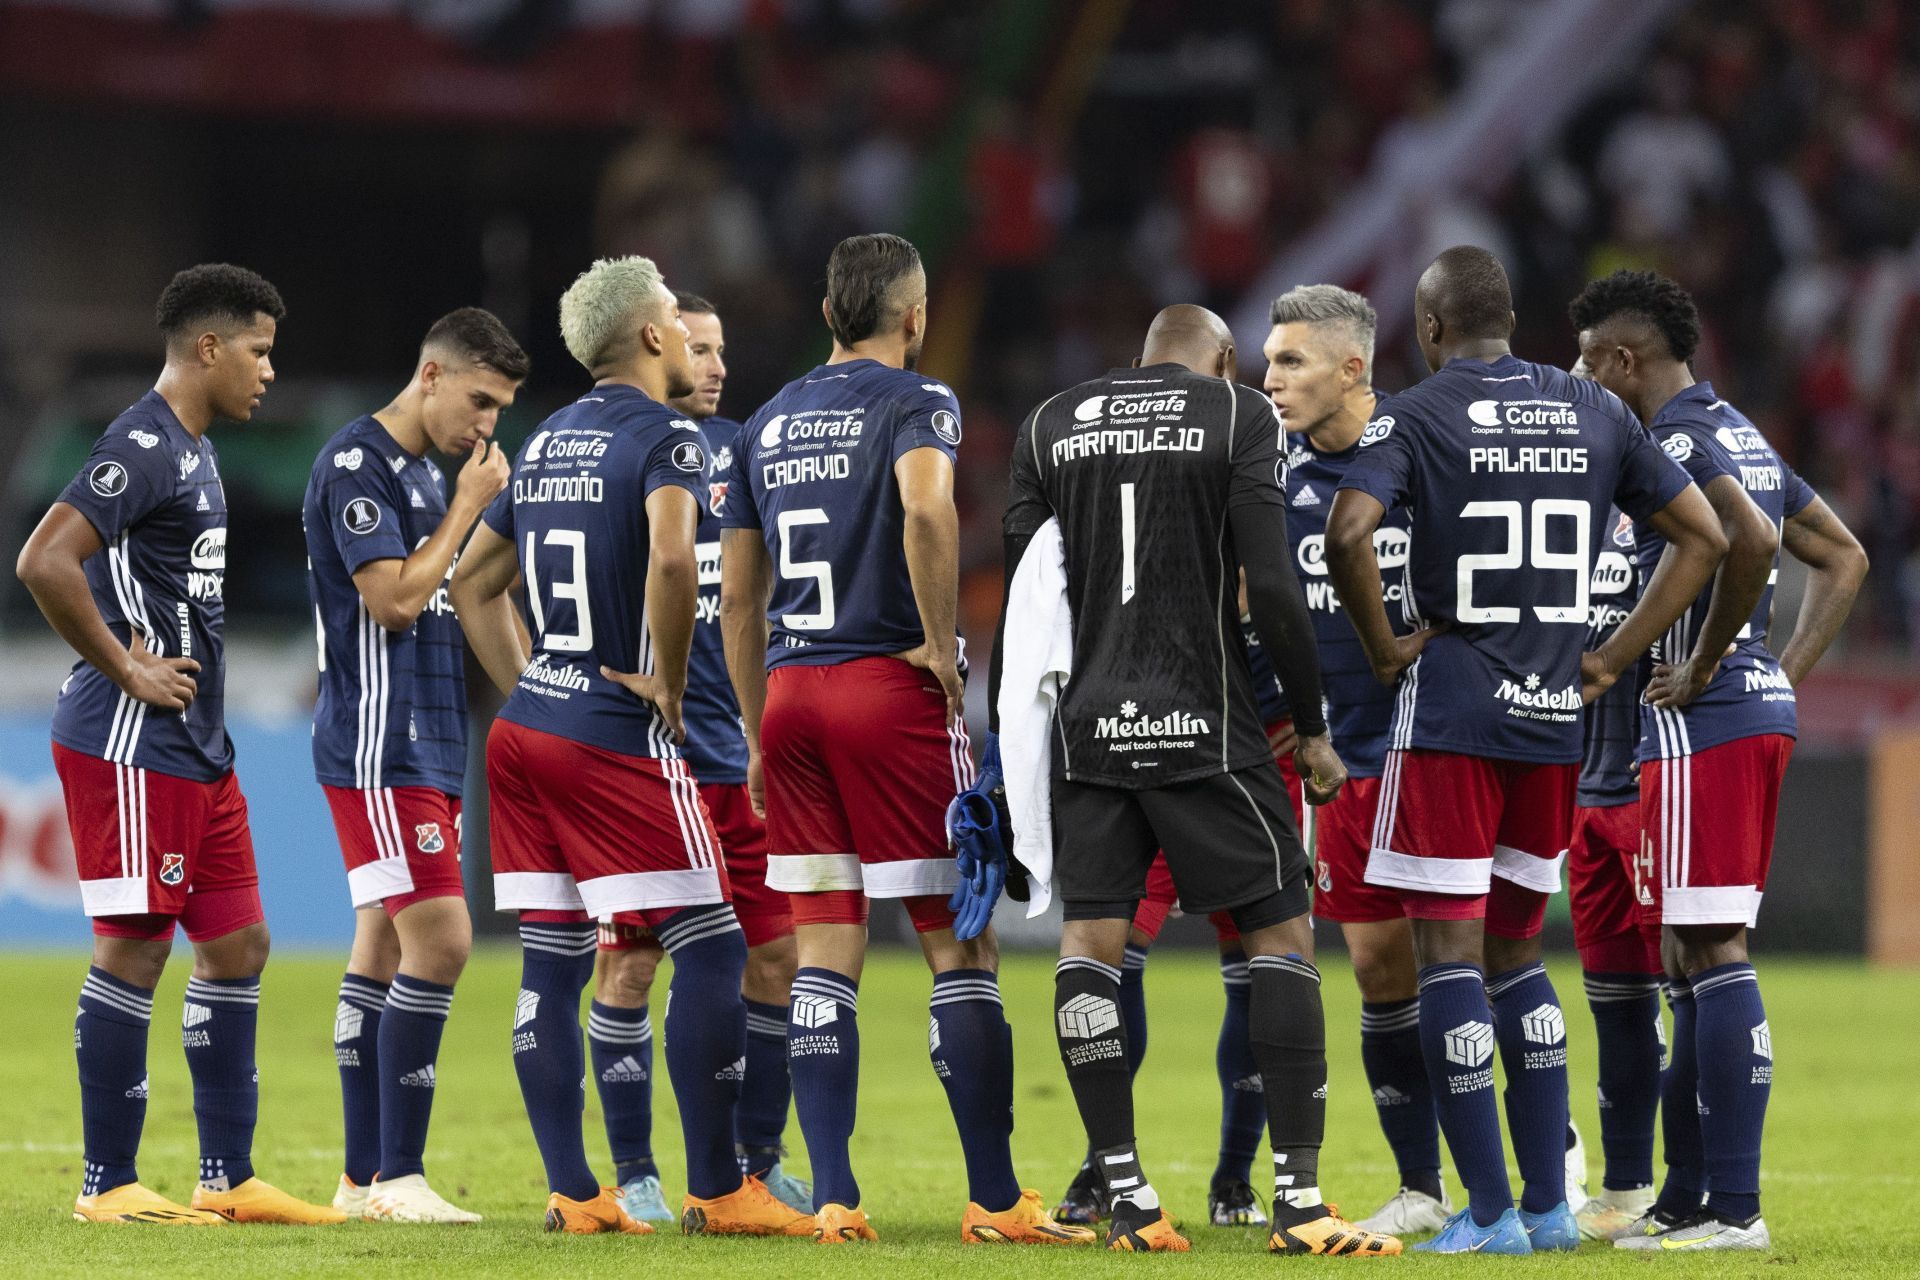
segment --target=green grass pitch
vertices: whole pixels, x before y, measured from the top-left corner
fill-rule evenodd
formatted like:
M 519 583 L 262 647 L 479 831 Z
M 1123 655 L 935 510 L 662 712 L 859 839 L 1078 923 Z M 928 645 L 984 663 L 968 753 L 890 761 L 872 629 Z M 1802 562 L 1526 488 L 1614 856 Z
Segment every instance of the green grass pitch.
M 183 1276 L 431 1274 L 742 1276 L 762 1267 L 786 1280 L 815 1275 L 1070 1276 L 1168 1268 L 1187 1274 L 1254 1276 L 1280 1267 L 1570 1275 L 1920 1276 L 1920 1031 L 1920 975 L 1876 973 L 1854 964 L 1761 960 L 1779 1062 L 1767 1134 L 1766 1209 L 1776 1253 L 1651 1259 L 1589 1245 L 1577 1255 L 1514 1259 L 1409 1257 L 1368 1262 L 1269 1258 L 1257 1234 L 1201 1226 L 1219 1113 L 1212 1058 L 1220 999 L 1216 969 L 1205 954 L 1157 954 L 1147 971 L 1152 1043 L 1137 1090 L 1140 1136 L 1150 1174 L 1195 1241 L 1191 1257 L 1153 1260 L 1078 1252 L 962 1248 L 956 1234 L 966 1192 L 943 1094 L 925 1058 L 927 976 L 916 956 L 877 953 L 862 986 L 863 1083 L 854 1156 L 880 1245 L 827 1251 L 804 1241 L 549 1237 L 540 1231 L 544 1184 L 507 1051 L 518 961 L 511 949 L 481 949 L 460 988 L 443 1050 L 429 1172 L 438 1187 L 488 1219 L 478 1228 L 399 1227 L 360 1222 L 334 1229 L 234 1228 L 194 1230 L 86 1226 L 68 1218 L 80 1179 L 79 1124 L 69 1031 L 84 959 L 43 953 L 0 955 L 8 1030 L 0 1045 L 0 1226 L 9 1274 Z M 289 954 L 269 965 L 261 1008 L 262 1115 L 255 1156 L 263 1177 L 309 1199 L 329 1198 L 339 1170 L 338 1083 L 329 1043 L 340 958 Z M 1016 1159 L 1023 1182 L 1055 1197 L 1076 1166 L 1082 1139 L 1049 1029 L 1051 959 L 1022 954 L 1005 963 L 1004 985 L 1018 1050 Z M 1356 1216 L 1371 1210 L 1395 1183 L 1360 1072 L 1354 987 L 1336 955 L 1325 977 L 1333 1079 L 1323 1185 Z M 150 1186 L 183 1200 L 190 1194 L 196 1159 L 188 1080 L 171 1028 L 188 967 L 183 943 L 160 993 L 151 1052 L 152 1099 L 140 1169 Z M 1562 962 L 1554 975 L 1568 1006 L 1575 1103 L 1599 1177 L 1591 1031 L 1575 968 Z M 677 1122 L 661 1061 L 655 1146 L 673 1196 L 682 1174 Z M 597 1103 L 590 1094 L 585 1123 L 597 1173 L 610 1177 Z

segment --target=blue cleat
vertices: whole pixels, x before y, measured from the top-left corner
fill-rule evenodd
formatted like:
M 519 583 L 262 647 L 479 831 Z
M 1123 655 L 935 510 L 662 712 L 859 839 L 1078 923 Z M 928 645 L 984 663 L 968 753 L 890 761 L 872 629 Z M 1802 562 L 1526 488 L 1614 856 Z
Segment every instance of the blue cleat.
M 679 1218 L 666 1204 L 659 1178 L 652 1174 L 628 1180 L 619 1189 L 619 1199 L 622 1207 L 630 1217 L 637 1221 L 672 1222 Z
M 812 1183 L 786 1173 L 780 1161 L 776 1161 L 761 1178 L 771 1194 L 778 1200 L 801 1213 L 810 1214 L 814 1213 Z
M 1577 1222 L 1567 1202 L 1563 1202 L 1543 1214 L 1534 1214 L 1521 1210 L 1518 1215 L 1535 1252 L 1558 1251 L 1575 1251 L 1580 1244 L 1581 1236 Z
M 1411 1250 L 1446 1254 L 1473 1253 L 1504 1255 L 1530 1255 L 1534 1250 L 1516 1209 L 1509 1208 L 1490 1226 L 1482 1227 L 1475 1224 L 1468 1209 L 1464 1208 L 1448 1218 L 1438 1235 L 1428 1240 L 1412 1245 Z

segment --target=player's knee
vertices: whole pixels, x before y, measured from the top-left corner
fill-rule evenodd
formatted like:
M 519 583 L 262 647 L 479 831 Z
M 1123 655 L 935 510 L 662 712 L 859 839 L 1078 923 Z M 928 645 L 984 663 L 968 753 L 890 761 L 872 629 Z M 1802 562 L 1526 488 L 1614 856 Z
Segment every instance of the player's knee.
M 1397 949 L 1389 950 L 1363 944 L 1350 952 L 1356 982 L 1362 1001 L 1369 1003 L 1384 1003 L 1411 998 L 1417 994 L 1417 976 L 1411 961 L 1411 955 Z
M 787 1002 L 797 969 L 797 951 L 792 934 L 749 948 L 743 982 L 743 995 L 762 1003 L 782 1004 Z
M 270 950 L 269 933 L 265 922 L 256 922 L 216 938 L 195 942 L 194 976 L 206 979 L 239 979 L 257 977 L 264 969 Z
M 1745 927 L 1735 924 L 1674 926 L 1671 931 L 1680 970 L 1686 977 L 1691 978 L 1701 972 L 1727 964 L 1748 962 Z
M 963 969 L 983 970 L 998 973 L 999 955 L 996 936 L 990 926 L 979 935 L 964 941 L 957 939 L 949 929 L 919 933 L 923 951 L 932 972 L 939 973 Z
M 1503 973 L 1540 962 L 1543 955 L 1542 939 L 1539 934 L 1523 938 L 1504 937 L 1489 933 L 1485 940 L 1485 967 L 1488 974 Z
M 172 948 L 172 938 L 140 939 L 116 937 L 95 937 L 93 952 L 93 966 L 130 985 L 150 990 L 158 985 Z
M 650 949 L 639 948 L 631 950 L 603 952 L 596 979 L 595 1000 L 615 1007 L 635 1008 L 647 1005 L 657 964 L 657 954 Z

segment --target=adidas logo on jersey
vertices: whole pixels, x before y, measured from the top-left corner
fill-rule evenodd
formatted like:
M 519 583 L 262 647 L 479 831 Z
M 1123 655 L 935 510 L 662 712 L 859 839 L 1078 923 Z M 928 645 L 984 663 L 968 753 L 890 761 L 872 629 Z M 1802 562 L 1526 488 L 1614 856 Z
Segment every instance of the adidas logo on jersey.
M 210 511 L 210 504 L 204 489 L 199 492 L 195 510 L 202 512 Z
M 432 1089 L 436 1087 L 436 1075 L 434 1065 L 430 1063 L 420 1068 L 402 1075 L 398 1080 L 401 1085 Z
M 426 504 L 417 489 L 409 489 L 410 502 L 410 506 L 415 509 L 424 509 Z
M 1321 505 L 1321 499 L 1310 485 L 1303 485 L 1290 504 L 1297 508 L 1303 508 Z
M 726 1067 L 714 1074 L 715 1081 L 738 1081 L 743 1080 L 745 1075 L 746 1059 L 742 1056 Z
M 647 1068 L 632 1055 L 627 1055 L 605 1069 L 600 1076 L 601 1081 L 607 1083 L 643 1083 L 649 1079 Z
M 188 1028 L 200 1025 L 212 1019 L 213 1013 L 210 1007 L 192 1002 L 186 1002 L 183 1008 L 183 1028 Z

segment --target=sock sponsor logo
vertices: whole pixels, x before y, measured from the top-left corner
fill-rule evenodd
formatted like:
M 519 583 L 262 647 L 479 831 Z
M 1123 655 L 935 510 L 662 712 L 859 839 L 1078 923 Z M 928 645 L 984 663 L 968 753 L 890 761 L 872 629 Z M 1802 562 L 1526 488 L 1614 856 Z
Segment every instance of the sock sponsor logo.
M 608 1066 L 601 1074 L 600 1078 L 603 1083 L 645 1083 L 649 1077 L 646 1067 L 632 1055 L 626 1055 L 616 1062 Z
M 364 1025 L 364 1010 L 345 1001 L 340 1001 L 337 1006 L 334 1033 L 334 1041 L 336 1045 L 359 1038 Z
M 537 1042 L 535 1033 L 531 1031 L 515 1031 L 512 1052 L 516 1055 L 537 1049 Z
M 746 1066 L 746 1059 L 743 1055 L 727 1066 L 715 1073 L 714 1080 L 724 1082 L 736 1082 L 744 1079 Z
M 1403 1106 L 1412 1103 L 1411 1096 L 1391 1085 L 1382 1085 L 1372 1090 L 1372 1096 L 1376 1106 L 1382 1108 Z
M 1237 1091 L 1252 1093 L 1264 1093 L 1264 1085 L 1262 1079 L 1258 1074 L 1253 1074 L 1231 1081 L 1231 1088 Z
M 540 998 L 539 993 L 524 988 L 519 991 L 516 1002 L 514 1026 L 516 1030 L 532 1020 L 537 1016 Z
M 436 1073 L 434 1064 L 430 1063 L 399 1076 L 400 1085 L 432 1089 L 436 1088 Z
M 144 1075 L 138 1083 L 126 1090 L 124 1094 L 126 1098 L 145 1101 L 149 1098 L 149 1077 Z
M 1764 1021 L 1750 1029 L 1753 1051 L 1754 1055 L 1770 1062 L 1773 1058 L 1769 1021 Z
M 1553 1045 L 1562 1043 L 1565 1038 L 1564 1016 L 1562 1010 L 1555 1004 L 1543 1003 L 1522 1017 L 1522 1029 L 1526 1039 L 1534 1044 Z
M 184 1004 L 182 1028 L 189 1028 L 200 1025 L 210 1020 L 213 1015 L 210 1007 L 189 1001 Z
M 838 1001 L 827 997 L 803 994 L 792 997 L 791 1018 L 796 1025 L 811 1029 L 824 1027 L 838 1020 Z
M 336 1057 L 337 1065 L 343 1067 L 358 1068 L 361 1064 L 357 1049 L 336 1045 Z
M 1088 993 L 1081 993 L 1064 1002 L 1057 1010 L 1056 1015 L 1059 1035 L 1063 1038 L 1090 1039 L 1113 1029 L 1119 1025 L 1120 1020 L 1115 1001 Z
M 929 1054 L 938 1054 L 941 1047 L 941 1036 L 939 1022 L 937 1018 L 930 1017 L 929 1026 Z
M 1475 1069 L 1485 1064 L 1492 1055 L 1494 1042 L 1493 1028 L 1488 1022 L 1468 1021 L 1444 1032 L 1444 1056 L 1448 1062 Z

